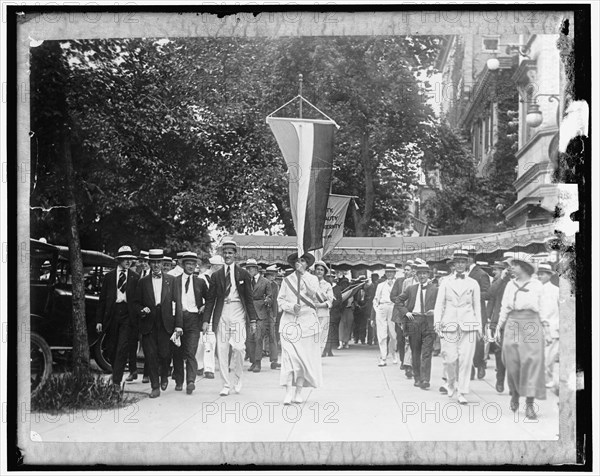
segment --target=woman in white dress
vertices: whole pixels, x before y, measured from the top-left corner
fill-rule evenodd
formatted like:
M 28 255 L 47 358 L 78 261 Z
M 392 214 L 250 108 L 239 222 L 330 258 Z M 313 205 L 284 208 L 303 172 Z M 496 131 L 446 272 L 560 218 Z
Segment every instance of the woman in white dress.
M 292 401 L 299 404 L 303 401 L 302 394 L 303 387 L 319 387 L 322 383 L 322 371 L 320 353 L 320 346 L 319 323 L 314 301 L 326 298 L 321 292 L 318 278 L 306 271 L 316 260 L 312 254 L 306 253 L 300 257 L 295 253 L 288 257 L 288 262 L 295 268 L 295 272 L 283 279 L 277 301 L 279 307 L 283 312 L 280 322 L 281 345 L 282 349 L 280 383 L 287 388 L 283 403 L 288 406 Z
M 328 336 L 329 330 L 330 310 L 333 304 L 334 299 L 333 290 L 331 284 L 327 281 L 325 277 L 329 273 L 329 269 L 323 261 L 317 261 L 314 265 L 315 274 L 318 279 L 321 293 L 326 299 L 320 299 L 318 296 L 314 301 L 315 306 L 319 323 L 319 335 L 321 356 L 323 357 L 327 356 L 324 350 Z

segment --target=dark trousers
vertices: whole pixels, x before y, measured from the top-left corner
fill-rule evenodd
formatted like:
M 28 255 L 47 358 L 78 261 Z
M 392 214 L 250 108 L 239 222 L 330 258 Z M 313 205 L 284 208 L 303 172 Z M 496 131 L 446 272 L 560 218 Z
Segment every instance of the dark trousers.
M 399 355 L 400 360 L 403 364 L 405 359 L 406 341 L 407 337 L 401 325 L 396 323 L 395 327 L 396 331 L 397 339 L 397 349 Z
M 473 365 L 477 368 L 486 368 L 485 353 L 485 344 L 483 339 L 477 339 L 476 344 L 475 351 L 473 359 Z
M 160 383 L 159 379 L 168 379 L 168 374 L 172 353 L 172 343 L 170 340 L 171 335 L 165 329 L 161 319 L 160 310 L 156 313 L 158 316 L 150 333 L 142 335 L 142 343 L 152 389 L 156 389 L 160 387 Z
M 366 342 L 367 324 L 367 317 L 366 313 L 364 309 L 355 309 L 354 314 L 353 337 L 355 342 Z
M 405 323 L 405 333 L 409 339 L 409 343 L 412 355 L 412 368 L 415 381 L 430 382 L 431 370 L 431 363 L 434 340 L 435 340 L 435 333 L 433 329 L 433 316 L 415 315 L 415 320 Z
M 278 336 L 277 327 L 276 316 L 274 316 L 269 318 L 268 325 L 269 353 L 270 362 L 277 362 L 278 360 L 279 349 L 278 346 Z
M 129 337 L 129 332 L 130 322 L 127 305 L 126 303 L 116 303 L 115 310 L 107 334 L 108 341 L 107 346 L 107 356 L 111 362 L 113 371 L 112 378 L 114 384 L 120 384 L 122 379 L 127 359 L 128 350 L 127 345 Z
M 500 336 L 501 335 L 500 343 L 490 343 L 490 352 L 494 354 L 496 362 L 496 379 L 497 383 L 504 383 L 506 375 L 506 368 L 503 361 L 502 356 L 502 341 L 504 330 L 502 328 Z
M 269 334 L 269 318 L 259 319 L 256 322 L 256 333 L 254 334 L 248 332 L 247 343 L 249 360 L 253 363 L 260 362 L 263 356 L 263 341 Z M 274 356 L 270 354 L 270 361 L 277 361 L 277 349 Z M 272 346 L 269 353 L 273 355 Z
M 183 310 L 183 333 L 181 337 L 181 347 L 174 346 L 173 357 L 173 373 L 177 385 L 182 385 L 184 380 L 184 362 L 185 364 L 185 380 L 187 384 L 195 382 L 198 369 L 198 364 L 195 356 L 197 351 L 200 335 L 200 317 L 199 313 L 191 313 Z
M 373 321 L 373 326 L 370 325 L 370 322 L 367 326 L 367 343 L 370 345 L 374 344 L 378 344 L 377 340 L 376 325 L 375 315 L 373 310 L 372 305 L 367 307 L 365 312 L 365 316 L 369 316 L 372 323 Z

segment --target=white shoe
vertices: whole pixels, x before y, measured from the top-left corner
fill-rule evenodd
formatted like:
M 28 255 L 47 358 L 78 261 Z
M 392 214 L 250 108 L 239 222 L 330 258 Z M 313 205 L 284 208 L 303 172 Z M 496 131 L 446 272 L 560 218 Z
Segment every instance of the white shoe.
M 385 366 L 387 365 L 385 359 L 380 358 L 379 361 L 378 366 L 381 367 Z
M 241 378 L 235 383 L 233 388 L 235 392 L 239 394 L 241 392 L 242 384 Z
M 448 391 L 448 397 L 452 399 L 457 392 L 457 388 L 451 385 L 446 385 L 446 387 Z
M 292 401 L 292 393 L 293 391 L 291 386 L 289 386 L 286 391 L 286 393 L 283 402 L 284 405 L 290 405 Z
M 459 393 L 458 396 L 458 403 L 464 405 L 466 405 L 468 402 L 464 395 L 461 393 Z
M 393 364 L 397 364 L 398 362 L 398 354 L 396 353 L 394 353 L 393 358 Z
M 304 401 L 302 397 L 301 390 L 300 391 L 296 390 L 296 392 L 292 401 L 292 402 L 300 404 L 301 403 Z
M 223 388 L 220 393 L 221 396 L 228 396 L 230 392 L 230 389 L 227 387 L 223 387 Z

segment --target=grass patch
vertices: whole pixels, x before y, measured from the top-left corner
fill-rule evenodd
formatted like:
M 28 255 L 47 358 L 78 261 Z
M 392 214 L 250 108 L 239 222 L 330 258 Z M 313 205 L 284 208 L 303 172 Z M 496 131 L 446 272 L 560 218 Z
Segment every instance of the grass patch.
M 31 398 L 32 411 L 55 413 L 75 409 L 109 409 L 128 405 L 136 402 L 138 398 L 124 395 L 121 391 L 116 389 L 109 379 L 104 379 L 100 376 L 89 373 L 70 373 L 52 375 L 35 393 Z

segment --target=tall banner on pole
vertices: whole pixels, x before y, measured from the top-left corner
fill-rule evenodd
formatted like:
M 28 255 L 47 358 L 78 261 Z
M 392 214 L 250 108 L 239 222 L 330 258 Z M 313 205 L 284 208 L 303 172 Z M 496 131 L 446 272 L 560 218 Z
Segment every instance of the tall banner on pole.
M 267 121 L 282 152 L 288 168 L 288 172 L 290 207 L 297 236 L 297 248 L 300 256 L 307 251 L 323 248 L 323 232 L 327 211 L 332 169 L 335 122 L 331 120 L 319 120 L 296 118 L 284 118 L 268 116 Z
M 323 235 L 323 249 L 322 256 L 326 256 L 330 252 L 331 252 L 343 237 L 344 225 L 348 206 L 352 197 L 341 195 L 330 194 L 328 200 L 327 213 L 324 226 Z

